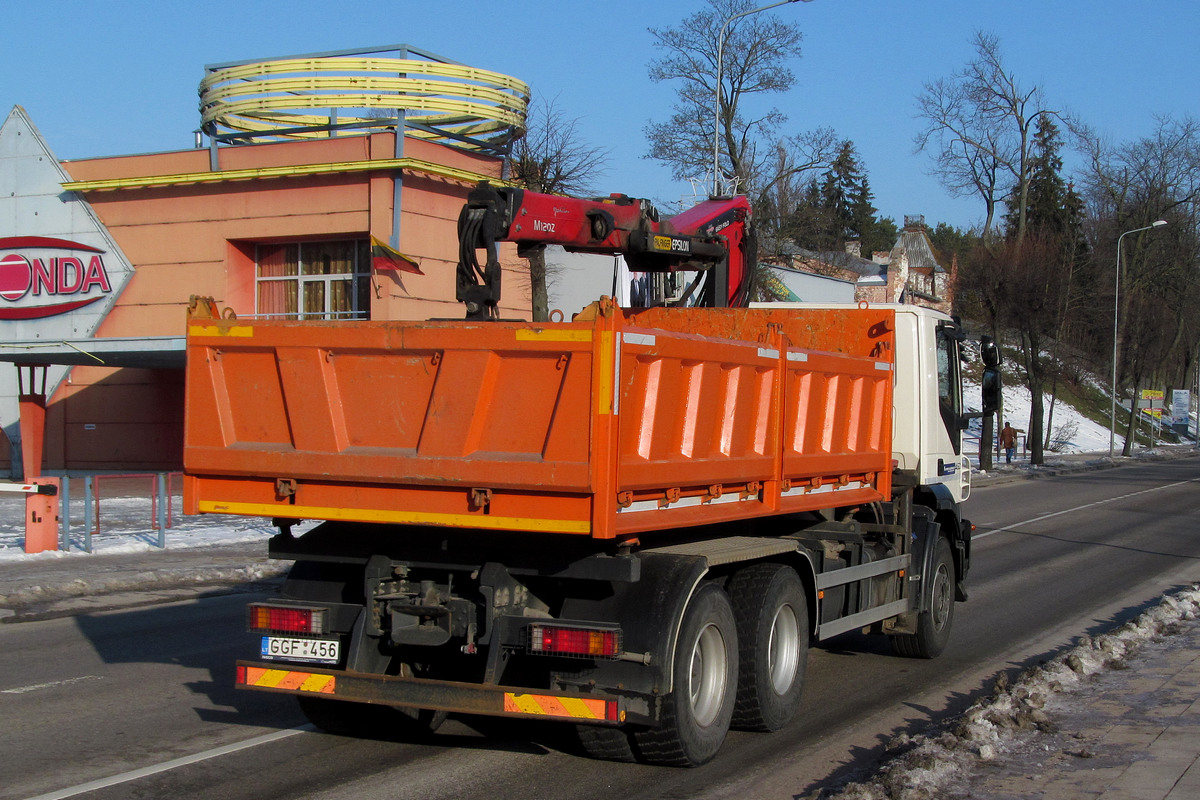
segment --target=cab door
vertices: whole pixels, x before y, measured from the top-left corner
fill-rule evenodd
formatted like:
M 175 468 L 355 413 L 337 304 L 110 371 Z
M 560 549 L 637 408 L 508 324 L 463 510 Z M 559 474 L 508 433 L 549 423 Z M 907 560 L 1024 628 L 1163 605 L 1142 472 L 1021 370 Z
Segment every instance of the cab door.
M 936 414 L 925 414 L 923 457 L 929 467 L 924 478 L 931 484 L 941 483 L 950 489 L 956 500 L 965 500 L 969 490 L 970 463 L 963 457 L 962 438 L 963 407 L 961 381 L 960 331 L 954 323 L 947 320 L 937 320 L 934 326 L 933 368 L 931 377 L 934 383 L 930 393 L 936 401 Z

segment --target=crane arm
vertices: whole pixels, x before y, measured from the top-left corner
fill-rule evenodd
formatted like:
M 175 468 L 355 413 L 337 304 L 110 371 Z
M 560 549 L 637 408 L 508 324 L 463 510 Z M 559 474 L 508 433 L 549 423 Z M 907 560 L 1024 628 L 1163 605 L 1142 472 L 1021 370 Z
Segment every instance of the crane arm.
M 500 270 L 496 243 L 513 242 L 523 247 L 557 244 L 573 252 L 623 255 L 632 271 L 708 270 L 725 277 L 726 287 L 717 293 L 709 286 L 710 305 L 746 304 L 740 297 L 748 294 L 746 259 L 750 206 L 744 197 L 708 200 L 675 217 L 662 221 L 650 201 L 614 194 L 607 198 L 581 199 L 492 185 L 482 182 L 470 194 L 458 220 L 459 254 L 456 297 L 467 305 L 468 319 L 494 319 L 500 296 Z M 484 263 L 479 262 L 479 250 L 486 252 Z

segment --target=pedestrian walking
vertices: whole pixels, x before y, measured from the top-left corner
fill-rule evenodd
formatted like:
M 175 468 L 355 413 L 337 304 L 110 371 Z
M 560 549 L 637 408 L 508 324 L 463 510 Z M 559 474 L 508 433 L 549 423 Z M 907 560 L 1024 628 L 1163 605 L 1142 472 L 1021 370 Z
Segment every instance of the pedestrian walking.
M 1006 421 L 1000 433 L 1000 444 L 1005 453 L 1006 463 L 1011 464 L 1015 452 L 1017 437 L 1017 433 L 1010 423 Z

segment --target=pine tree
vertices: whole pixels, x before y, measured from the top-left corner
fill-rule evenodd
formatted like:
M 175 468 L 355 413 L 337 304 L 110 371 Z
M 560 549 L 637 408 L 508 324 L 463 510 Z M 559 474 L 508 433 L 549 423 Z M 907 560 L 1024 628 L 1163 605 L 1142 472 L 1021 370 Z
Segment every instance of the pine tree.
M 981 244 L 980 237 L 974 231 L 964 230 L 944 222 L 939 222 L 929 233 L 929 239 L 934 248 L 945 258 L 947 263 L 955 257 L 959 258 L 960 264 L 964 263 L 971 257 L 972 251 Z
M 850 140 L 842 142 L 837 155 L 818 181 L 810 181 L 788 227 L 794 232 L 800 245 L 819 251 L 842 250 L 848 240 L 859 240 L 862 244 L 862 252 L 868 254 L 875 249 L 891 249 L 898 232 L 894 221 L 878 219 L 868 180 L 860 165 L 856 149 Z
M 819 252 L 838 248 L 840 240 L 836 233 L 837 222 L 827 207 L 825 199 L 825 185 L 811 179 L 804 188 L 801 198 L 793 212 L 789 215 L 788 230 L 800 246 Z
M 868 179 L 864 175 L 851 207 L 853 220 L 852 229 L 853 234 L 860 242 L 860 248 L 863 258 L 870 260 L 872 253 L 878 251 L 890 251 L 897 241 L 899 234 L 899 228 L 893 219 L 878 216 L 878 211 L 873 205 L 873 198 Z
M 830 214 L 836 227 L 831 233 L 842 242 L 858 233 L 854 230 L 854 203 L 862 198 L 864 178 L 859 169 L 857 157 L 853 144 L 847 139 L 842 145 L 829 170 L 825 174 L 821 194 L 826 209 Z
M 873 216 L 870 226 L 860 234 L 862 258 L 870 260 L 874 252 L 892 250 L 899 237 L 899 227 L 892 218 Z
M 849 200 L 849 219 L 848 234 L 861 240 L 869 235 L 876 224 L 876 216 L 877 210 L 872 203 L 873 199 L 868 180 L 864 174 L 857 185 L 851 188 Z
M 1062 176 L 1063 163 L 1060 153 L 1062 144 L 1058 127 L 1050 114 L 1041 114 L 1038 119 L 1033 142 L 1026 219 L 1026 229 L 1064 238 L 1065 242 L 1069 246 L 1079 240 L 1084 211 L 1083 202 L 1072 186 L 1066 183 Z M 1010 233 L 1015 232 L 1017 215 L 1016 190 L 1007 199 L 1008 211 L 1006 217 Z

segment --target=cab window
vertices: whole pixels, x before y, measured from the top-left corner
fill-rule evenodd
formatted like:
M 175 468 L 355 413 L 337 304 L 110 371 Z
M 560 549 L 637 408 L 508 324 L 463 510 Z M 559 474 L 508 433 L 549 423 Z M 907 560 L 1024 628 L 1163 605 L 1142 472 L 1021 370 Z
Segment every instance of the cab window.
M 953 330 L 945 326 L 939 326 L 937 334 L 937 371 L 939 408 L 942 420 L 951 441 L 955 454 L 960 454 L 961 450 L 960 423 L 962 412 L 960 373 L 960 361 L 958 343 Z

